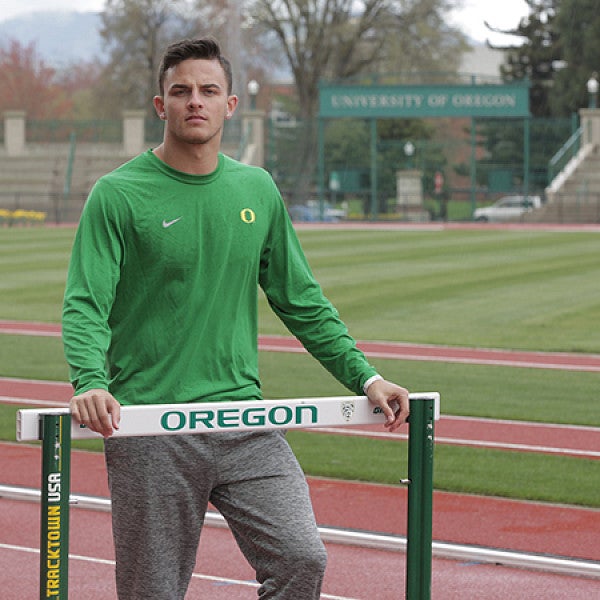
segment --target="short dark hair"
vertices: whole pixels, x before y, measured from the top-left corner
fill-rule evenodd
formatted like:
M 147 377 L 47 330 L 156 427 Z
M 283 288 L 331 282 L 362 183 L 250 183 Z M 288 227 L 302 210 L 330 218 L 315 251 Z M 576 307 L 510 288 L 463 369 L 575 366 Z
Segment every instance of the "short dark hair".
M 166 73 L 169 69 L 177 65 L 185 60 L 192 59 L 217 60 L 220 64 L 225 74 L 227 82 L 227 92 L 229 96 L 232 92 L 233 80 L 231 64 L 227 58 L 222 55 L 219 44 L 213 38 L 204 38 L 200 39 L 185 39 L 174 43 L 168 46 L 161 61 L 158 74 L 158 82 L 160 94 L 164 96 L 164 84 Z

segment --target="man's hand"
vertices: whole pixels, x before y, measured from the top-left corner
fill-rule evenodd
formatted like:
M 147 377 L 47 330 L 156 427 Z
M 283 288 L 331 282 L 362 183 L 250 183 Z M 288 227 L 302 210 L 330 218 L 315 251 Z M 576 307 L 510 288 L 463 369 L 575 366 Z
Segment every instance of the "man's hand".
M 367 388 L 367 395 L 371 403 L 381 408 L 386 417 L 385 427 L 392 432 L 399 428 L 402 424 L 406 422 L 409 415 L 409 392 L 404 388 L 385 380 L 376 380 Z
M 103 389 L 92 389 L 73 397 L 70 402 L 70 408 L 72 416 L 77 422 L 84 425 L 93 431 L 99 433 L 105 438 L 110 437 L 119 426 L 120 418 L 120 404 L 109 392 Z

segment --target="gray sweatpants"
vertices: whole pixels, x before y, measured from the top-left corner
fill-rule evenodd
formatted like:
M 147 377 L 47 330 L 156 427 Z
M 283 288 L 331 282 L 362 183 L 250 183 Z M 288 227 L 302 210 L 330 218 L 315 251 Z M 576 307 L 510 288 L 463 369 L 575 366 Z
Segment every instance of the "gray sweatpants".
M 253 433 L 223 433 L 107 439 L 105 450 L 112 504 L 113 533 L 116 553 L 116 576 L 118 595 L 121 600 L 183 600 L 195 565 L 200 533 L 209 500 L 218 509 L 227 521 L 241 550 L 256 572 L 259 599 L 314 600 L 319 598 L 326 561 L 326 553 L 318 532 L 304 475 L 283 434 L 277 431 Z

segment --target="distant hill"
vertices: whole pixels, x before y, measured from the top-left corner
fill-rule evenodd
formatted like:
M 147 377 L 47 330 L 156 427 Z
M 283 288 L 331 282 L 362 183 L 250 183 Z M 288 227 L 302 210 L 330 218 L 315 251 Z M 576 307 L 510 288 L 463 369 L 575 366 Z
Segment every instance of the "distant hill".
M 101 21 L 99 13 L 89 13 L 61 11 L 46 11 L 32 13 L 11 18 L 0 22 L 0 45 L 4 46 L 9 40 L 16 39 L 25 45 L 34 42 L 39 57 L 46 63 L 56 68 L 65 67 L 76 62 L 93 60 L 102 58 L 102 40 L 100 34 Z

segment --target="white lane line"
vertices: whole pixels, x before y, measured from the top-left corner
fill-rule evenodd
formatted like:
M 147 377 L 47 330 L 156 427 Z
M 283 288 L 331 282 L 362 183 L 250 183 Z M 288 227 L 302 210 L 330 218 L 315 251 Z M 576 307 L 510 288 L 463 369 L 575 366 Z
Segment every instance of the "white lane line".
M 429 362 L 443 362 L 491 366 L 500 366 L 522 368 L 530 368 L 556 370 L 594 372 L 600 372 L 600 366 L 596 365 L 581 365 L 562 363 L 547 363 L 542 361 L 528 360 L 530 361 L 506 359 L 486 359 L 475 356 L 467 358 L 457 357 L 451 355 L 437 356 L 412 354 L 391 353 L 372 351 L 365 351 L 366 356 L 385 359 L 406 360 Z
M 572 455 L 593 458 L 600 458 L 600 451 L 574 449 L 570 448 L 552 447 L 547 446 L 498 442 L 460 438 L 452 438 L 440 436 L 435 436 L 435 443 L 453 445 L 496 448 L 506 450 L 516 450 L 550 454 Z M 317 428 L 312 431 L 319 433 L 330 433 L 373 438 L 395 440 L 408 440 L 408 434 L 403 434 L 380 432 L 376 432 L 365 430 L 338 428 L 332 427 L 330 428 Z
M 484 423 L 503 424 L 546 429 L 551 428 L 573 430 L 571 431 L 591 432 L 600 433 L 600 427 L 585 425 L 578 425 L 559 423 L 546 423 L 539 421 L 523 421 L 511 419 L 497 419 L 486 417 L 460 416 L 458 415 L 442 415 L 442 420 L 468 421 L 476 423 Z
M 442 355 L 420 354 L 415 351 L 381 351 L 373 349 L 363 348 L 363 352 L 370 357 L 393 360 L 407 360 L 429 362 L 444 362 L 479 365 L 558 370 L 594 372 L 600 372 L 600 365 L 572 364 L 558 361 L 553 363 L 532 359 L 527 360 L 518 360 L 507 358 L 491 359 L 476 355 L 469 357 L 455 356 L 451 353 Z M 259 341 L 259 350 L 271 352 L 307 353 L 303 347 L 291 346 L 287 347 L 280 344 L 271 344 L 267 341 Z
M 436 437 L 436 442 L 452 445 L 463 445 L 478 447 L 498 448 L 505 450 L 515 450 L 542 453 L 551 454 L 572 455 L 593 458 L 600 458 L 600 451 L 574 449 L 570 448 L 544 446 L 538 445 L 521 444 L 464 439 L 458 438 Z
M 69 406 L 69 401 L 49 400 L 40 400 L 36 399 L 7 396 L 0 395 L 0 403 L 13 404 L 17 404 L 39 406 L 49 406 L 53 407 L 60 406 Z
M 10 382 L 20 384 L 47 385 L 55 386 L 70 387 L 70 384 L 67 382 L 63 382 L 52 380 L 33 379 L 12 377 L 0 377 L 0 382 Z
M 208 575 L 200 573 L 193 573 L 192 578 L 211 582 L 245 587 L 258 588 L 259 584 L 255 581 L 247 581 Z M 69 554 L 69 560 L 86 562 L 114 567 L 116 562 L 113 560 L 73 554 Z M 39 549 L 25 546 L 20 546 L 9 544 L 0 543 L 0 549 L 31 554 L 39 554 Z M 329 600 L 359 600 L 353 598 L 322 593 L 320 597 Z
M 579 365 L 560 362 L 560 353 L 555 353 L 557 362 L 551 363 L 535 359 L 535 354 L 552 356 L 552 353 L 537 353 L 533 352 L 530 360 L 518 360 L 507 358 L 488 359 L 484 357 L 488 349 L 482 349 L 483 354 L 479 356 L 466 357 L 454 356 L 450 350 L 449 354 L 441 355 L 419 354 L 417 348 L 410 350 L 411 344 L 397 343 L 400 348 L 405 347 L 405 350 L 388 351 L 372 349 L 362 349 L 367 356 L 385 359 L 400 360 L 409 360 L 431 362 L 443 362 L 529 368 L 536 368 L 556 370 L 600 372 L 600 365 Z M 48 337 L 62 337 L 60 325 L 56 325 L 56 329 L 35 328 L 36 323 L 32 323 L 31 326 L 16 324 L 12 327 L 0 323 L 0 334 L 6 334 Z M 259 350 L 264 351 L 272 351 L 294 353 L 303 353 L 307 351 L 303 348 L 295 345 L 275 344 L 269 341 L 270 336 L 259 336 Z M 384 344 L 395 344 L 392 342 L 380 342 Z M 284 336 L 276 336 L 280 339 L 285 340 Z M 432 349 L 438 347 L 431 344 Z
M 21 329 L 5 327 L 0 326 L 0 334 L 15 335 L 22 335 L 40 337 L 61 337 L 61 332 L 57 331 L 37 329 Z

